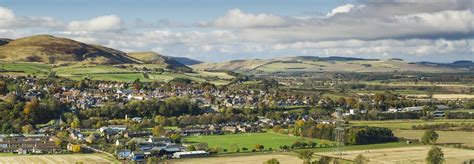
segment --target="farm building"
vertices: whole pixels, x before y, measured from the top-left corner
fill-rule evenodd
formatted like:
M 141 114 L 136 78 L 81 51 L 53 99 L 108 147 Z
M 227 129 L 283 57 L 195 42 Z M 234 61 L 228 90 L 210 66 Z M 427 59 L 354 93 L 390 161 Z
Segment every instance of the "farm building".
M 184 152 L 177 152 L 173 154 L 173 158 L 182 158 L 197 157 L 201 157 L 206 156 L 209 154 L 205 151 L 188 151 Z

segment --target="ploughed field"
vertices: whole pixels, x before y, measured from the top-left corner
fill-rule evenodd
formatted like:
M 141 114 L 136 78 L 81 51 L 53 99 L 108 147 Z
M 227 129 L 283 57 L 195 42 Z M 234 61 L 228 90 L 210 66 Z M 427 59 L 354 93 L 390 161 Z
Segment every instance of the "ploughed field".
M 32 163 L 39 164 L 66 164 L 85 163 L 89 163 L 104 164 L 113 163 L 113 161 L 109 159 L 102 155 L 96 154 L 66 154 L 62 155 L 58 154 L 59 155 L 6 155 L 4 156 L 0 155 L 0 164 L 8 164 L 12 163 L 21 164 L 28 164 Z
M 190 163 L 197 164 L 239 164 L 243 163 L 254 164 L 260 164 L 272 158 L 276 158 L 280 163 L 281 164 L 289 164 L 302 163 L 303 161 L 293 154 L 284 154 L 282 153 L 278 154 L 273 153 L 271 154 L 260 154 L 254 155 L 248 154 L 240 156 L 223 156 L 219 157 L 197 158 L 193 158 L 174 160 L 168 161 L 172 164 L 186 164 Z
M 430 146 L 417 146 L 413 147 L 394 148 L 378 149 L 373 150 L 369 149 L 365 150 L 349 151 L 343 152 L 345 153 L 340 157 L 344 159 L 352 160 L 358 155 L 360 154 L 368 158 L 370 163 L 379 164 L 412 163 L 426 163 L 425 159 L 430 148 Z M 460 149 L 455 148 L 441 147 L 445 157 L 446 163 L 462 163 L 466 161 L 474 160 L 474 150 Z M 336 157 L 333 152 L 326 152 L 322 153 L 315 153 L 321 155 Z

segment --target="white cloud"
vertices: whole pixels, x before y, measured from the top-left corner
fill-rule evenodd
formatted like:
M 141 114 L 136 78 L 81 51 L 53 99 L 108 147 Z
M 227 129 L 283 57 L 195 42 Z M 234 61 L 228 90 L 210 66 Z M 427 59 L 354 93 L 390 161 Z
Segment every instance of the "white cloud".
M 16 16 L 12 10 L 4 7 L 0 6 L 0 29 L 12 29 L 33 28 L 58 28 L 63 26 L 63 24 L 53 18 L 49 17 L 32 17 Z
M 229 12 L 225 15 L 216 19 L 212 24 L 212 25 L 217 27 L 238 28 L 243 28 L 260 27 L 264 27 L 279 26 L 285 24 L 285 19 L 281 18 L 281 17 L 269 14 L 263 14 L 265 13 L 258 14 L 244 13 L 239 9 L 234 9 L 229 11 L 227 11 Z
M 92 32 L 103 31 L 114 31 L 121 30 L 123 25 L 122 21 L 118 16 L 114 15 L 108 15 L 104 16 L 100 16 L 89 20 L 78 21 L 74 21 L 70 22 L 68 26 L 68 30 L 75 31 L 88 31 Z
M 354 6 L 355 5 L 349 4 L 344 4 L 346 5 L 339 6 L 335 8 L 329 13 L 327 13 L 328 18 L 329 16 L 333 16 L 339 13 L 346 13 L 350 11 Z
M 231 10 L 214 20 L 203 24 L 205 26 L 178 26 L 165 24 L 158 26 L 138 21 L 131 24 L 125 24 L 118 16 L 112 15 L 96 17 L 89 20 L 73 21 L 65 25 L 52 18 L 44 17 L 28 17 L 15 15 L 12 10 L 0 7 L 0 37 L 10 37 L 15 38 L 42 33 L 47 33 L 90 43 L 99 44 L 125 51 L 153 51 L 172 56 L 184 56 L 206 61 L 216 61 L 251 58 L 272 58 L 284 56 L 310 55 L 323 56 L 345 56 L 375 58 L 390 58 L 395 57 L 415 61 L 429 60 L 434 61 L 474 60 L 474 16 L 472 8 L 467 8 L 464 0 L 454 0 L 435 3 L 412 1 L 408 2 L 390 1 L 361 1 L 361 5 L 356 6 L 349 4 L 337 7 L 325 16 L 278 16 L 266 13 L 245 13 L 238 9 Z M 57 29 L 37 32 L 29 29 L 38 27 L 51 28 Z M 121 35 L 115 34 L 119 30 Z

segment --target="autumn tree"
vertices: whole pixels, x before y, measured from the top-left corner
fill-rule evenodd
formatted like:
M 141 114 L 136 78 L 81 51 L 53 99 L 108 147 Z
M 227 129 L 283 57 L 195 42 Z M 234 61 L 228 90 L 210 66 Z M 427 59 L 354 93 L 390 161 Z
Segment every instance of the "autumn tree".
M 159 137 L 165 134 L 166 130 L 161 126 L 155 126 L 152 130 L 152 132 L 155 137 Z
M 33 126 L 30 124 L 26 124 L 28 125 L 24 125 L 22 128 L 22 132 L 25 134 L 28 134 L 33 131 Z

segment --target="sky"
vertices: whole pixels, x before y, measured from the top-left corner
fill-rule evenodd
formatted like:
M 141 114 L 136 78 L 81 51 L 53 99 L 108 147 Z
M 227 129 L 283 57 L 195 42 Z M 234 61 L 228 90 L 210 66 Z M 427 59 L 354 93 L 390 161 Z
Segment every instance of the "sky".
M 127 52 L 138 51 L 153 51 L 164 55 L 186 57 L 209 62 L 216 62 L 240 59 L 263 59 L 293 56 L 340 56 L 383 59 L 400 58 L 409 61 L 450 62 L 460 60 L 474 60 L 474 0 L 431 0 L 427 1 L 407 0 L 246 0 L 43 0 L 0 0 L 0 38 L 10 38 L 14 39 L 33 35 L 46 34 L 68 38 L 91 44 L 99 44 Z

